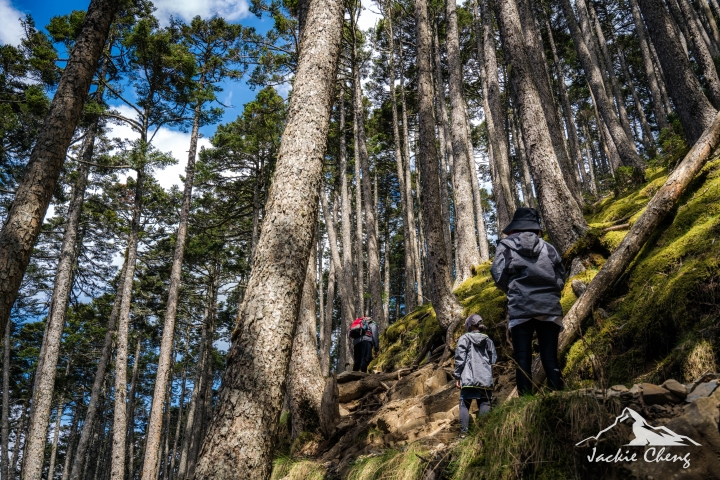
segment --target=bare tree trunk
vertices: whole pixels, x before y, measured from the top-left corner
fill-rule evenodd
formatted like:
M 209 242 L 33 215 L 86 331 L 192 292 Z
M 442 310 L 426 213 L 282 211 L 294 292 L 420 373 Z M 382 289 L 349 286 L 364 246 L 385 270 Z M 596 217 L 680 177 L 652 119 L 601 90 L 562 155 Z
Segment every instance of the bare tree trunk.
M 316 430 L 320 424 L 320 409 L 325 383 L 321 374 L 319 361 L 317 353 L 316 328 L 315 287 L 315 256 L 313 250 L 310 257 L 304 284 L 297 329 L 294 337 L 291 358 L 288 375 L 288 389 L 290 401 L 291 436 L 294 440 L 302 432 Z
M 453 188 L 455 211 L 455 233 L 458 240 L 458 247 L 456 253 L 459 268 L 456 272 L 456 283 L 460 283 L 472 275 L 471 268 L 481 262 L 478 250 L 478 245 L 475 233 L 475 221 L 473 208 L 472 177 L 469 170 L 471 153 L 468 149 L 469 124 L 467 124 L 466 107 L 462 89 L 462 66 L 460 56 L 458 25 L 456 6 L 455 0 L 446 0 L 447 33 L 447 52 L 449 67 L 449 88 L 451 111 L 451 128 L 454 162 Z M 427 181 L 427 175 L 423 170 L 423 178 Z M 434 145 L 434 130 L 432 136 Z M 433 94 L 429 91 L 430 99 Z M 427 217 L 426 212 L 426 221 L 431 221 Z M 425 139 L 420 139 L 423 144 Z
M 561 333 L 558 348 L 560 352 L 564 351 L 575 337 L 581 322 L 590 312 L 600 298 L 614 285 L 617 278 L 621 275 L 670 211 L 674 208 L 679 198 L 710 156 L 720 144 L 720 115 L 716 115 L 714 121 L 670 175 L 664 184 L 651 199 L 643 213 L 633 225 L 620 244 L 614 251 L 583 293 L 563 319 L 564 329 Z M 533 377 L 540 380 L 543 375 L 539 360 L 533 364 Z
M 519 158 L 521 173 L 521 182 L 523 190 L 523 202 L 524 206 L 538 209 L 537 200 L 534 193 L 532 180 L 528 163 L 523 139 L 518 126 L 517 116 L 514 107 L 511 113 L 511 120 L 516 152 Z
M 462 308 L 452 292 L 450 280 L 450 272 L 445 253 L 444 239 L 442 229 L 438 173 L 438 158 L 434 133 L 432 64 L 431 57 L 431 41 L 426 0 L 416 0 L 415 8 L 418 80 L 419 145 L 418 154 L 418 162 L 421 174 L 421 182 L 423 194 L 422 207 L 424 214 L 424 228 L 428 248 L 427 265 L 432 287 L 432 303 L 439 323 L 448 333 L 448 340 L 452 337 L 453 330 L 462 313 Z M 457 132 L 453 133 L 453 145 L 458 147 L 455 157 L 456 168 L 461 161 L 467 166 L 467 151 L 462 158 L 462 149 L 468 149 L 464 139 L 456 137 Z M 449 32 L 453 32 L 457 43 L 457 19 L 453 0 L 448 0 L 448 17 L 455 16 L 455 29 L 449 27 Z M 453 111 L 460 108 L 465 104 L 453 105 Z
M 228 354 L 224 381 L 219 394 L 217 409 L 202 447 L 196 473 L 196 478 L 264 479 L 269 477 L 278 425 L 285 389 L 288 365 L 300 307 L 300 298 L 317 222 L 317 210 L 329 121 L 341 41 L 344 9 L 340 0 L 312 0 L 309 7 L 306 31 L 313 33 L 303 35 L 296 76 L 274 176 L 274 183 L 267 202 L 265 219 L 244 301 L 239 310 L 237 329 L 232 335 L 233 343 Z
M 163 416 L 163 439 L 164 441 L 160 473 L 160 478 L 167 480 L 169 479 L 168 466 L 169 468 L 169 450 L 170 428 L 172 398 L 173 376 L 173 370 L 175 366 L 175 360 L 176 354 L 172 354 L 170 367 L 171 375 L 168 382 L 165 397 L 165 408 Z
M 417 260 L 415 256 L 415 249 L 410 246 L 411 230 L 414 234 L 414 216 L 412 198 L 407 195 L 404 162 L 410 162 L 409 158 L 403 159 L 400 136 L 395 85 L 395 55 L 394 34 L 392 20 L 392 15 L 389 8 L 385 6 L 385 16 L 388 22 L 389 64 L 389 83 L 392 115 L 393 133 L 398 184 L 400 193 L 403 222 L 403 237 L 405 241 L 405 287 L 404 291 L 405 303 L 407 312 L 415 308 L 417 300 L 415 292 L 415 267 Z M 444 105 L 444 97 L 439 97 L 438 101 Z
M 130 319 L 130 308 L 132 300 L 132 288 L 136 262 L 142 205 L 145 172 L 142 167 L 137 173 L 133 215 L 128 241 L 127 269 L 123 284 L 116 343 L 117 349 L 115 360 L 115 400 L 113 426 L 113 432 L 110 479 L 115 480 L 124 480 L 125 474 L 125 452 L 127 424 L 126 410 L 128 335 Z M 147 148 L 144 140 L 142 148 Z
M 127 447 L 128 454 L 127 457 L 127 464 L 128 478 L 134 479 L 134 451 L 135 415 L 135 398 L 137 387 L 137 382 L 139 371 L 139 362 L 141 351 L 141 339 L 138 335 L 133 365 L 133 368 L 128 399 L 128 408 Z
M 100 396 L 105 379 L 105 375 L 112 353 L 112 347 L 116 322 L 119 315 L 121 302 L 123 297 L 123 289 L 128 268 L 128 259 L 126 256 L 119 278 L 119 284 L 114 301 L 113 308 L 109 317 L 102 351 L 99 359 L 95 377 L 93 383 L 91 394 L 84 420 L 80 438 L 71 469 L 70 478 L 74 480 L 80 479 L 87 451 L 91 437 L 99 404 Z
M 644 168 L 644 163 L 637 154 L 631 138 L 627 136 L 606 92 L 601 72 L 599 68 L 597 58 L 593 58 L 592 53 L 585 41 L 569 0 L 560 0 L 568 24 L 579 59 L 601 115 L 618 150 L 623 165 L 630 166 L 636 169 Z M 581 16 L 581 21 L 586 17 Z
M 0 336 L 4 335 L 4 330 L 28 264 L 44 218 L 62 168 L 73 133 L 80 118 L 85 100 L 112 22 L 119 4 L 116 0 L 91 0 L 79 35 L 65 67 L 22 179 L 0 233 Z M 39 479 L 37 462 L 33 460 L 30 470 L 24 474 L 27 480 Z
M 21 411 L 19 422 L 17 426 L 13 450 L 13 454 L 10 463 L 10 473 L 14 476 L 17 470 L 20 456 L 20 446 L 27 443 L 27 432 L 25 426 L 27 415 L 29 396 L 23 404 Z M 22 443 L 20 439 L 24 434 L 24 440 Z
M 715 44 L 716 48 L 720 45 L 720 31 L 709 4 L 708 0 L 698 0 L 698 2 L 703 11 L 706 22 L 707 29 L 712 38 L 713 43 Z
M 70 432 L 66 445 L 65 456 L 61 480 L 68 480 L 70 476 L 71 463 L 70 461 L 74 454 L 73 449 L 77 435 L 78 425 L 80 417 L 80 402 L 76 400 Z
M 351 362 L 352 353 L 348 346 L 347 331 L 355 318 L 356 308 L 353 277 L 351 221 L 351 201 L 348 193 L 345 126 L 345 92 L 340 91 L 340 123 L 339 127 L 340 133 L 340 162 L 339 169 L 342 209 L 341 213 L 342 225 L 342 264 L 335 263 L 336 270 L 341 275 L 340 290 L 342 301 L 342 309 L 341 336 L 340 342 L 342 347 L 338 359 L 339 366 L 338 371 L 344 371 L 347 364 Z M 337 241 L 328 240 L 331 244 L 331 254 L 333 254 L 332 247 L 337 251 Z M 333 224 L 333 232 L 336 231 Z
M 469 135 L 468 140 L 470 144 L 469 149 L 472 155 L 468 158 L 469 162 L 469 169 L 471 176 L 471 184 L 473 195 L 475 220 L 477 231 L 477 241 L 479 249 L 479 255 L 481 263 L 489 260 L 489 246 L 487 238 L 487 232 L 484 219 L 479 184 L 478 171 L 474 156 L 474 150 L 470 141 Z M 451 266 L 451 261 L 447 263 Z
M 437 25 L 433 21 L 433 35 L 434 57 L 435 66 L 433 79 L 434 84 L 436 115 L 440 161 L 439 163 L 440 173 L 439 177 L 440 185 L 441 205 L 443 225 L 443 232 L 445 241 L 448 264 L 452 265 L 453 258 L 452 253 L 452 237 L 450 223 L 450 201 L 448 193 L 448 170 L 446 167 L 448 147 L 450 152 L 452 152 L 452 145 L 449 138 L 447 113 L 445 102 L 445 89 L 442 77 L 442 71 L 440 57 L 440 45 L 437 32 Z
M 711 51 L 709 50 L 708 45 L 702 37 L 702 26 L 693 21 L 694 10 L 687 0 L 679 0 L 678 2 L 687 26 L 692 44 L 693 55 L 701 69 L 702 73 L 705 78 L 705 91 L 707 96 L 714 108 L 720 108 L 720 79 L 718 75 Z
M 332 343 L 332 330 L 335 293 L 336 271 L 335 264 L 332 260 L 329 266 L 327 295 L 325 308 L 324 321 L 321 325 L 323 330 L 323 339 L 320 350 L 320 357 L 321 375 L 326 378 L 330 373 L 330 359 Z M 338 338 L 338 345 L 343 340 Z M 334 205 L 335 210 L 338 207 Z
M 3 336 L 3 376 L 1 433 L 0 442 L 0 474 L 3 480 L 10 480 L 9 435 L 9 411 L 10 367 L 10 334 L 12 327 L 12 321 L 9 320 Z M 19 435 L 14 443 L 18 443 Z
M 353 127 L 354 135 L 354 156 L 355 190 L 355 219 L 356 223 L 355 238 L 355 244 L 356 252 L 355 261 L 356 283 L 356 313 L 360 316 L 365 316 L 364 285 L 364 267 L 363 216 L 362 199 L 363 195 L 362 191 L 360 150 L 358 147 L 358 126 L 354 115 Z
M 545 117 L 547 127 L 550 133 L 550 139 L 561 171 L 563 175 L 563 179 L 576 202 L 581 205 L 583 201 L 577 170 L 574 166 L 578 160 L 570 159 L 565 142 L 565 136 L 550 82 L 550 75 L 541 36 L 535 21 L 535 16 L 531 9 L 530 0 L 516 0 L 517 7 L 523 29 L 527 57 L 535 75 L 535 82 Z
M 505 54 L 509 60 L 512 70 L 511 78 L 521 122 L 521 126 L 528 159 L 533 174 L 544 224 L 554 244 L 563 252 L 570 248 L 585 232 L 588 228 L 578 205 L 563 180 L 550 138 L 540 97 L 534 81 L 534 73 L 526 53 L 520 20 L 515 0 L 496 3 L 498 21 L 500 28 Z
M 489 140 L 491 145 L 492 154 L 490 159 L 493 163 L 497 172 L 496 178 L 493 182 L 493 192 L 496 202 L 498 225 L 507 225 L 511 219 L 516 207 L 512 184 L 512 172 L 509 159 L 509 146 L 507 142 L 507 136 L 502 119 L 501 94 L 498 79 L 499 74 L 497 66 L 495 36 L 488 0 L 481 0 L 481 8 L 477 12 L 477 18 L 482 18 L 482 26 L 478 25 L 478 52 L 482 81 L 484 107 Z M 477 0 L 474 1 L 477 10 Z
M 587 126 L 587 122 L 583 123 L 584 133 L 586 141 L 586 155 L 588 167 L 589 177 L 589 188 L 592 194 L 595 198 L 597 195 L 597 187 L 592 156 L 587 150 L 592 150 L 591 141 L 588 128 Z
M 183 370 L 181 384 L 181 391 L 179 400 L 178 413 L 171 457 L 170 463 L 169 478 L 176 478 L 175 465 L 177 457 L 179 441 L 181 434 L 182 417 L 186 392 L 187 369 L 186 366 Z M 185 355 L 187 358 L 188 352 L 188 347 L 187 343 L 189 340 L 188 330 L 186 333 L 186 346 Z
M 73 194 L 68 209 L 67 220 L 54 285 L 50 311 L 38 365 L 33 392 L 32 411 L 30 423 L 27 452 L 28 457 L 22 461 L 25 468 L 22 476 L 38 480 L 42 474 L 47 433 L 51 412 L 56 373 L 62 334 L 65 323 L 65 314 L 72 289 L 77 251 L 78 230 L 89 171 L 89 163 L 92 159 L 97 123 L 89 128 L 83 147 L 82 161 L 78 163 L 78 177 L 73 188 Z
M 47 477 L 49 479 L 54 479 L 54 474 L 59 436 L 61 425 L 62 416 L 64 405 L 62 401 L 58 404 L 56 416 L 56 422 L 54 428 L 53 439 Z
M 324 287 L 323 268 L 324 246 L 324 237 L 321 231 L 320 214 L 318 220 L 317 234 L 316 271 L 315 277 L 316 289 L 318 296 L 318 320 L 317 324 L 318 336 L 318 355 L 320 359 L 322 371 L 322 357 L 326 341 L 325 332 L 325 308 Z M 335 214 L 337 212 L 333 212 L 333 219 Z
M 158 362 L 153 398 L 147 430 L 147 446 L 144 458 L 142 474 L 142 480 L 153 480 L 157 478 L 159 465 L 159 458 L 160 438 L 162 427 L 163 407 L 165 392 L 170 370 L 172 347 L 174 338 L 175 326 L 184 253 L 192 195 L 200 120 L 202 112 L 202 102 L 198 101 L 195 107 L 185 177 L 183 200 L 181 209 L 168 291 L 168 298 Z M 202 76 L 198 84 L 202 88 L 204 81 Z
M 406 314 L 418 305 L 423 305 L 422 278 L 421 259 L 420 252 L 416 230 L 412 185 L 410 144 L 407 109 L 404 86 L 405 77 L 404 72 L 404 67 L 402 53 L 403 51 L 401 43 L 398 50 L 399 54 L 399 63 L 401 67 L 400 78 L 400 91 L 404 146 L 404 164 L 405 178 L 406 200 L 408 203 L 408 219 L 410 238 L 410 245 L 414 252 L 416 291 L 417 296 L 415 301 L 410 302 L 406 298 Z
M 650 36 L 656 48 L 662 68 L 667 80 L 667 87 L 689 143 L 695 143 L 706 129 L 712 124 L 716 111 L 706 97 L 686 57 L 682 55 L 681 46 L 669 13 L 661 0 L 638 0 L 639 6 L 647 25 Z
M 572 108 L 566 86 L 562 65 L 558 56 L 551 25 L 548 17 L 546 17 L 545 22 L 547 32 L 553 58 L 553 63 L 557 79 L 558 89 L 562 107 L 562 111 L 565 123 L 567 133 L 569 150 L 573 161 L 582 166 L 582 156 L 580 150 L 578 135 Z
M 390 290 L 390 233 L 389 216 L 386 212 L 385 227 L 385 240 L 383 274 L 384 278 L 383 285 L 384 289 L 383 294 L 383 308 L 385 317 L 389 325 L 389 312 Z M 386 197 L 386 205 L 388 204 L 388 200 Z
M 354 84 L 354 118 L 356 129 L 356 150 L 359 154 L 360 166 L 363 174 L 357 181 L 362 183 L 365 217 L 365 228 L 367 251 L 368 287 L 371 299 L 371 314 L 378 326 L 381 335 L 388 326 L 382 308 L 382 280 L 380 272 L 379 253 L 379 246 L 376 225 L 376 206 L 373 200 L 373 193 L 366 141 L 366 135 L 364 121 L 364 110 L 362 102 L 362 91 L 360 81 L 359 67 L 355 62 L 353 66 Z M 355 47 L 353 45 L 353 50 L 356 57 Z

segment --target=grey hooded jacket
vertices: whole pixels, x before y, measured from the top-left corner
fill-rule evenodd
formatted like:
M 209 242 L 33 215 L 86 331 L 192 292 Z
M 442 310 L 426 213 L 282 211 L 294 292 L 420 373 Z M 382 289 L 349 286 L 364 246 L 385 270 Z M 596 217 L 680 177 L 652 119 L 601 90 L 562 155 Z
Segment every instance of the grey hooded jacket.
M 560 304 L 561 292 L 563 288 L 565 271 L 560 256 L 554 247 L 531 232 L 521 232 L 509 236 L 499 242 L 491 269 L 491 274 L 497 287 L 508 295 L 508 311 L 510 319 L 527 319 L 542 316 L 563 316 L 562 308 Z
M 461 382 L 461 388 L 469 387 L 482 388 L 489 388 L 493 386 L 492 370 L 492 366 L 497 360 L 497 355 L 493 341 L 485 334 L 478 332 L 470 332 L 461 336 L 456 349 L 454 377 Z

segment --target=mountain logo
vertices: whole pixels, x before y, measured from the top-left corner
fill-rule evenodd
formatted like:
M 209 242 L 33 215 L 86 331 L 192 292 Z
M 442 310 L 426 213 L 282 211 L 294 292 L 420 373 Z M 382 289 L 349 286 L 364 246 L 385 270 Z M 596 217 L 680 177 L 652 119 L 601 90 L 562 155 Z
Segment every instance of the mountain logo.
M 664 426 L 656 427 L 651 426 L 647 422 L 638 412 L 626 407 L 610 426 L 602 430 L 595 436 L 588 437 L 575 445 L 582 446 L 593 440 L 597 442 L 600 440 L 601 436 L 615 427 L 620 423 L 631 424 L 634 437 L 636 437 L 624 446 L 702 446 L 700 444 L 688 437 L 676 433 Z

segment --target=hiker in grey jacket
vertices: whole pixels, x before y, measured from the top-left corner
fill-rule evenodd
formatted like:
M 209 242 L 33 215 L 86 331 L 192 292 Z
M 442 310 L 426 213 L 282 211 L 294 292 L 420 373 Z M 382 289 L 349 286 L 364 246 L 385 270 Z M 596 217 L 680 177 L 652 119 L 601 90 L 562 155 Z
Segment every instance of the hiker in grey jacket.
M 492 366 L 498 359 L 493 341 L 481 331 L 486 329 L 481 316 L 473 313 L 465 320 L 466 333 L 459 338 L 455 356 L 455 369 L 453 374 L 456 379 L 456 387 L 460 389 L 460 416 L 461 428 L 460 433 L 461 437 L 467 434 L 469 423 L 469 411 L 473 398 L 478 403 L 478 416 L 488 413 L 491 408 L 493 383 L 492 372 Z
M 370 316 L 363 319 L 367 322 L 368 329 L 366 333 L 360 337 L 353 339 L 353 371 L 358 371 L 367 372 L 367 368 L 373 357 L 373 349 L 376 355 L 379 350 L 379 334 L 376 322 Z
M 542 231 L 537 210 L 530 208 L 518 208 L 515 213 L 512 222 L 502 231 L 509 236 L 498 242 L 491 273 L 497 287 L 508 295 L 508 327 L 511 333 L 515 360 L 517 364 L 516 379 L 519 395 L 531 393 L 532 385 L 530 378 L 532 358 L 532 333 L 537 332 L 541 360 L 551 388 L 562 389 L 562 383 L 557 356 L 558 337 L 562 327 L 562 309 L 560 302 L 565 273 L 559 253 L 553 246 L 540 238 Z

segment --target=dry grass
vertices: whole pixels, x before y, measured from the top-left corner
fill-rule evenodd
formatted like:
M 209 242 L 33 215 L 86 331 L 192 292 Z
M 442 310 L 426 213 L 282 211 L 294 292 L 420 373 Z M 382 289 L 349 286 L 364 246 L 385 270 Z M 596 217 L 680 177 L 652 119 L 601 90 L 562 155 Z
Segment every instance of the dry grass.
M 694 346 L 684 363 L 683 372 L 685 381 L 690 382 L 697 379 L 707 372 L 717 372 L 718 370 L 713 346 L 706 340 L 701 340 Z
M 325 473 L 323 467 L 309 460 L 302 460 L 296 461 L 289 457 L 279 457 L 273 463 L 273 470 L 271 476 L 271 480 L 325 480 Z
M 348 480 L 421 480 L 425 463 L 418 455 L 425 456 L 427 455 L 426 451 L 415 445 L 411 445 L 404 451 L 389 450 L 384 452 L 380 455 L 367 457 L 358 459 L 352 467 L 347 477 Z

